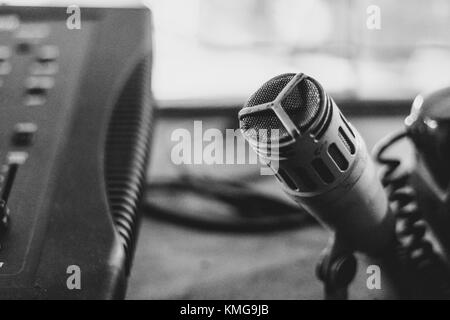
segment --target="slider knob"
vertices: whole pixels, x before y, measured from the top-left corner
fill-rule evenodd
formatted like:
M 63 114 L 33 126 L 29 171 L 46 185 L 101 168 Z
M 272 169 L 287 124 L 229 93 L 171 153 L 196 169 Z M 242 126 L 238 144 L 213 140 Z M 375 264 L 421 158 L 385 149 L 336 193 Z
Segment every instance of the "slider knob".
M 7 233 L 9 225 L 10 218 L 9 215 L 9 209 L 5 200 L 1 199 L 0 202 L 0 238 L 1 238 Z

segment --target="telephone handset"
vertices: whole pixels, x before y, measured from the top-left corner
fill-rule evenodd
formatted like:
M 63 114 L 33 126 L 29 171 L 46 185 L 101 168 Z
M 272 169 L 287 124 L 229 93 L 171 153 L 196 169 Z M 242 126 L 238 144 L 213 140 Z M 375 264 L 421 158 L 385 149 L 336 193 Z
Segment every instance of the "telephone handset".
M 450 201 L 449 197 L 450 165 L 450 87 L 424 95 L 417 96 L 413 103 L 410 115 L 405 120 L 406 129 L 393 134 L 381 141 L 374 149 L 374 155 L 379 164 L 383 166 L 382 182 L 388 192 L 390 203 L 397 221 L 396 233 L 399 244 L 398 256 L 404 265 L 404 269 L 411 273 L 417 282 L 411 286 L 412 297 L 427 298 L 450 298 L 450 270 L 448 264 L 450 249 Z M 416 161 L 413 169 L 407 172 L 400 168 L 401 163 L 399 159 L 385 155 L 385 152 L 391 145 L 407 137 L 412 143 L 415 149 Z M 444 252 L 439 252 L 436 246 L 426 237 L 431 231 L 438 241 L 438 247 L 442 247 Z

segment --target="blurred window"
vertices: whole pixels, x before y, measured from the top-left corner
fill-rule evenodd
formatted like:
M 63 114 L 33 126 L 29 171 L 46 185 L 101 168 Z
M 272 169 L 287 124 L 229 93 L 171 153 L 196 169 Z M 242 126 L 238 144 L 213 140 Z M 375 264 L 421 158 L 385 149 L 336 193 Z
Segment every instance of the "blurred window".
M 242 101 L 263 82 L 271 77 L 284 72 L 305 72 L 318 79 L 333 96 L 366 99 L 409 99 L 420 91 L 429 90 L 450 84 L 449 70 L 450 66 L 450 2 L 446 0 L 386 0 L 376 1 L 354 0 L 146 0 L 154 12 L 155 46 L 154 92 L 159 100 L 226 99 L 233 101 Z M 381 28 L 372 30 L 367 27 L 367 20 L 373 15 L 372 4 L 380 8 Z

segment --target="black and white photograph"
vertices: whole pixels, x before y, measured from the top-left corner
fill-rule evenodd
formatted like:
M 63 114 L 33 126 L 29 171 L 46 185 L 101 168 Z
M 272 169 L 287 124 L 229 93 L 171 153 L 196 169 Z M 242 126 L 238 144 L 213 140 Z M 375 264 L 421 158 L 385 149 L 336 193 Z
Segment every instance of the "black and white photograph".
M 155 0 L 0 0 L 0 300 L 144 300 L 170 319 L 275 318 L 283 307 L 297 309 L 309 300 L 450 300 L 450 0 Z

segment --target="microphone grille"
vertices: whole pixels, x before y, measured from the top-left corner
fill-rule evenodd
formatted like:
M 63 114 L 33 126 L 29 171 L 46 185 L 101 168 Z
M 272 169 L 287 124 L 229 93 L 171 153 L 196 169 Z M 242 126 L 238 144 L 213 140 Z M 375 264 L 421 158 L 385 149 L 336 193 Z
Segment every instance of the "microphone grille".
M 320 94 L 316 84 L 307 78 L 297 85 L 285 99 L 281 103 L 282 107 L 292 120 L 301 130 L 307 128 L 313 121 L 319 112 L 320 100 Z M 240 122 L 241 129 L 248 138 L 267 143 L 271 143 L 270 129 L 279 129 L 279 141 L 288 138 L 289 134 L 285 129 L 281 122 L 272 110 L 268 109 L 260 112 L 245 115 L 241 117 Z M 294 73 L 288 73 L 274 77 L 262 85 L 249 99 L 244 106 L 244 108 L 251 108 L 260 104 L 268 103 L 274 100 L 282 90 L 295 75 Z M 267 129 L 267 135 L 260 135 L 258 131 L 262 129 Z

